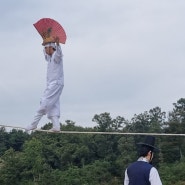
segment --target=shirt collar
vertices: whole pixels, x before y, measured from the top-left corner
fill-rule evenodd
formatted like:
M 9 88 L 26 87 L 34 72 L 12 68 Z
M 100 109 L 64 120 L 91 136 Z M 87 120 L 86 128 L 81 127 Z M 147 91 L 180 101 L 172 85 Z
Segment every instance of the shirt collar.
M 139 156 L 138 161 L 149 162 L 145 157 L 140 157 Z

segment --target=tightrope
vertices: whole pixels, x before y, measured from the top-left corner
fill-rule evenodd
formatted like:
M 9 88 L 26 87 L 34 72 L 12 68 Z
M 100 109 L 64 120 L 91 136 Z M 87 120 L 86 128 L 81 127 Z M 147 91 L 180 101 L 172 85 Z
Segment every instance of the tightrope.
M 78 131 L 61 131 L 56 133 L 74 134 L 94 134 L 109 135 L 146 135 L 161 136 L 185 136 L 185 134 L 180 134 L 164 133 L 142 133 L 126 132 L 98 132 L 92 131 L 94 132 Z M 4 125 L 0 125 L 0 127 L 7 127 L 17 129 L 25 130 L 25 128 L 16 126 Z M 36 129 L 32 131 L 38 131 L 45 132 L 49 133 L 51 131 L 46 130 Z

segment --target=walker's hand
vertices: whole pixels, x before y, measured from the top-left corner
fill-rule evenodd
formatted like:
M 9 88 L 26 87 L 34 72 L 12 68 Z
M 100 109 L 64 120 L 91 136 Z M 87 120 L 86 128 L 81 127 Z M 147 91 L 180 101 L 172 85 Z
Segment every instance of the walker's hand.
M 57 37 L 59 36 L 55 37 L 55 41 L 58 46 L 59 44 L 59 37 Z

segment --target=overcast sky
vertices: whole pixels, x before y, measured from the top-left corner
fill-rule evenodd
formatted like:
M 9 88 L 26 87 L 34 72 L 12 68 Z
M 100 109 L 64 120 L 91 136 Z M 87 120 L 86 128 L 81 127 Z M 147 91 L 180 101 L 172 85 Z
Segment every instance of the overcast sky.
M 23 126 L 30 124 L 34 116 L 39 105 L 40 98 L 45 88 L 46 76 L 46 63 L 43 56 L 42 40 L 40 36 L 32 25 L 40 19 L 47 17 L 57 20 L 65 29 L 67 36 L 66 44 L 62 46 L 64 57 L 64 62 L 65 84 L 61 98 L 61 118 L 60 120 L 63 124 L 68 119 L 74 121 L 78 125 L 90 127 L 96 125 L 92 121 L 93 116 L 100 113 L 109 112 L 114 119 L 117 116 L 122 116 L 129 120 L 136 114 L 139 114 L 158 106 L 165 112 L 171 111 L 174 103 L 185 95 L 185 0 L 179 0 L 66 0 L 30 0 L 32 1 L 24 0 L 15 1 L 9 0 L 2 0 L 0 8 L 0 40 L 1 40 L 0 51 L 0 124 Z M 39 124 L 39 128 L 49 121 L 45 116 Z

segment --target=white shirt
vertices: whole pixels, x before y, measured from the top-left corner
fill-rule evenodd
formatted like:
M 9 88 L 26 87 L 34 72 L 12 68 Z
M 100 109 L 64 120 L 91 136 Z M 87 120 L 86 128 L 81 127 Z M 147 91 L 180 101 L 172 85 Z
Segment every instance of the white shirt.
M 48 56 L 50 55 L 46 54 L 45 49 L 44 52 L 45 58 L 48 63 L 47 70 L 47 84 L 50 84 L 57 83 L 61 85 L 64 85 L 64 81 L 63 66 L 63 58 L 62 51 L 60 45 L 57 45 L 56 47 L 56 51 L 51 55 L 53 56 Z
M 152 167 L 150 171 L 149 178 L 149 182 L 150 180 L 151 185 L 162 185 L 162 183 L 159 176 L 157 169 L 154 167 Z M 124 185 L 129 185 L 129 180 L 127 172 L 127 170 L 126 168 L 125 174 Z M 149 162 L 145 159 L 147 158 L 139 158 L 138 161 Z

